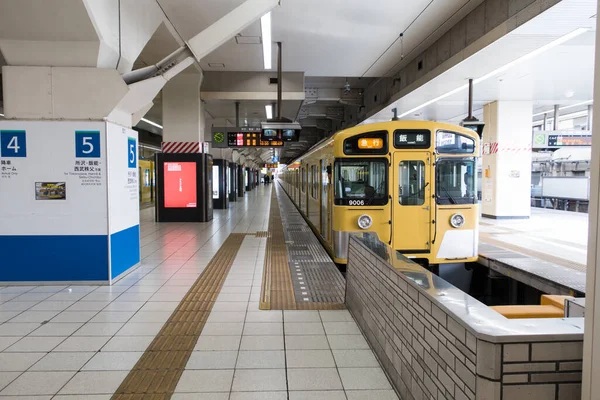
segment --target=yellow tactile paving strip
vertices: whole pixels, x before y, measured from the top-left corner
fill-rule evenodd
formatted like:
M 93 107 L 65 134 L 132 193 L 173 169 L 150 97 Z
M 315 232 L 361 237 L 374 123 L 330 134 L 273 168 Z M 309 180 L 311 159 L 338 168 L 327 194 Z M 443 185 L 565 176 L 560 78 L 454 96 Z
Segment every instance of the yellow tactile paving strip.
M 203 328 L 246 234 L 238 234 L 234 233 L 229 236 L 191 288 L 134 367 L 111 398 L 113 400 L 166 400 L 170 399 L 174 391 Z
M 526 255 L 534 257 L 544 261 L 546 261 L 581 272 L 586 272 L 587 268 L 585 265 L 547 254 L 504 242 L 504 241 L 495 239 L 490 236 L 494 234 L 480 233 L 481 241 L 482 242 L 490 244 Z
M 260 309 L 265 310 L 322 310 L 345 309 L 345 305 L 341 303 L 296 302 L 288 260 L 287 250 L 280 211 L 275 190 L 273 190 L 272 195 L 269 222 L 269 229 L 267 239 L 265 258 L 265 265 L 261 292 Z

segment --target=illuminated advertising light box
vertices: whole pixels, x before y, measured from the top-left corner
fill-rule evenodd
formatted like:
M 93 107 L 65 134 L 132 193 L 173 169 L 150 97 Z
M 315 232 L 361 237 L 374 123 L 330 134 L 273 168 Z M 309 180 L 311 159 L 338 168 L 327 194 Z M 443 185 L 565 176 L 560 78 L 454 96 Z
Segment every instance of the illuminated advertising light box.
M 196 162 L 164 162 L 164 208 L 193 208 L 197 207 L 196 165 Z

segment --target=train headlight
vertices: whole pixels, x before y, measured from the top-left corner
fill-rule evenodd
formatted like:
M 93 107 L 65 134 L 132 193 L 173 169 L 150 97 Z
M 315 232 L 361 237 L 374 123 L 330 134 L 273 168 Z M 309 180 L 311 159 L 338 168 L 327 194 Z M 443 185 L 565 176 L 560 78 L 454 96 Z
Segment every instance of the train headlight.
M 450 220 L 451 225 L 455 228 L 459 228 L 463 226 L 465 222 L 465 219 L 463 215 L 458 213 L 453 215 L 452 216 Z
M 367 229 L 371 227 L 372 225 L 372 221 L 371 217 L 365 214 L 362 214 L 358 219 L 358 226 L 362 229 Z

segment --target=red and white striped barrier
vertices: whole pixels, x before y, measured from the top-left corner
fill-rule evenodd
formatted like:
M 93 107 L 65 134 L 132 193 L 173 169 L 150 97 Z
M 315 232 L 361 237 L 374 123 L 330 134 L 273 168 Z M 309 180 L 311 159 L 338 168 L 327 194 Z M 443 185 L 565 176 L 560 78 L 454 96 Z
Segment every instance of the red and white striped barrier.
M 202 153 L 202 146 L 200 142 L 162 142 L 162 153 Z
M 523 153 L 532 151 L 532 145 L 526 146 L 500 146 L 498 142 L 494 142 L 492 143 L 484 143 L 483 148 L 483 155 L 502 153 Z

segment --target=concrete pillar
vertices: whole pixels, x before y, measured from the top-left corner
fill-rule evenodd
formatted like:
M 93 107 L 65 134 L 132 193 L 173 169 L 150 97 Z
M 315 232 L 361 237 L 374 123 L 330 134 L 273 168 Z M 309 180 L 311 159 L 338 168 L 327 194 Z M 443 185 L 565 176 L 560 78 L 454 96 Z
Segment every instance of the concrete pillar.
M 204 132 L 205 126 L 203 106 L 200 97 L 200 87 L 203 77 L 202 73 L 190 73 L 186 71 L 171 79 L 166 85 L 163 90 L 163 141 L 168 142 L 200 142 L 204 141 Z
M 530 218 L 531 164 L 531 155 L 532 133 L 531 129 L 532 111 L 532 103 L 527 101 L 498 101 L 484 105 L 484 121 L 486 125 L 483 133 L 484 153 L 489 149 L 489 154 L 484 154 L 482 162 L 482 216 L 497 219 L 511 219 Z
M 600 285 L 600 274 L 596 274 L 598 262 L 600 262 L 598 248 L 600 244 L 599 230 L 598 230 L 600 214 L 600 144 L 599 140 L 593 140 L 592 146 L 590 189 L 589 220 L 587 258 L 585 316 L 584 351 L 582 385 L 582 400 L 592 400 L 600 398 L 600 382 L 597 378 L 600 373 L 600 297 L 596 295 L 596 290 Z M 600 30 L 596 29 L 596 46 L 594 99 L 600 98 L 600 50 Z M 600 128 L 600 119 L 592 119 L 592 131 L 598 132 Z M 599 102 L 594 102 L 593 107 L 594 114 L 599 106 Z M 600 0 L 597 4 L 600 8 Z

